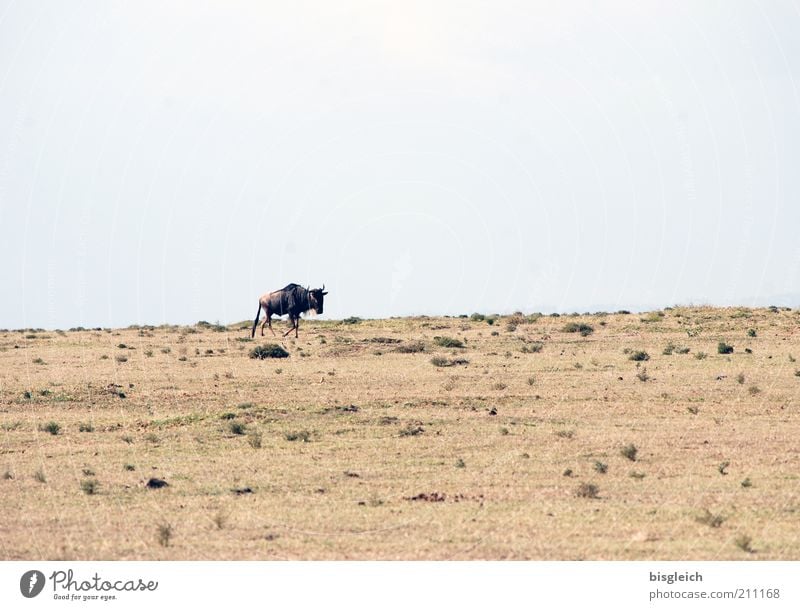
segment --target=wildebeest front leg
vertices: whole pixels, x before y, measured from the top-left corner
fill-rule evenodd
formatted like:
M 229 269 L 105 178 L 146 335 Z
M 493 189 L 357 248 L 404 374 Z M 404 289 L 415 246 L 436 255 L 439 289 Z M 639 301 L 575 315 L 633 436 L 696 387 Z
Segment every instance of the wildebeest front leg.
M 293 329 L 294 331 L 295 329 L 296 337 L 297 339 L 297 330 L 299 319 L 300 318 L 294 318 L 290 317 L 290 321 L 292 325 L 289 330 L 284 333 L 284 337 L 291 333 Z

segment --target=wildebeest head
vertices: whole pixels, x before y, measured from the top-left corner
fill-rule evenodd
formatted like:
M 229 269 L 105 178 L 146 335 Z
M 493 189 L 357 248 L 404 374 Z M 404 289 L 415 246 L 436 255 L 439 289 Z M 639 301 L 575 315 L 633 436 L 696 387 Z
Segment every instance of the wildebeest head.
M 310 308 L 314 310 L 318 315 L 323 313 L 324 296 L 328 294 L 325 290 L 324 284 L 322 288 L 314 289 L 309 291 L 309 300 Z

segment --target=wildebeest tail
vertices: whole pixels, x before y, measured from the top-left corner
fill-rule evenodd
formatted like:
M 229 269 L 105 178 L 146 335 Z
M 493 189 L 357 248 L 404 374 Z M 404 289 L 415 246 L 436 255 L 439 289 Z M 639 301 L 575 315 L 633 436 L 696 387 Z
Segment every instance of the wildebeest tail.
M 259 300 L 259 303 L 258 308 L 253 327 L 251 335 L 251 338 L 253 338 L 255 334 L 256 328 L 258 324 L 261 310 L 261 304 Z

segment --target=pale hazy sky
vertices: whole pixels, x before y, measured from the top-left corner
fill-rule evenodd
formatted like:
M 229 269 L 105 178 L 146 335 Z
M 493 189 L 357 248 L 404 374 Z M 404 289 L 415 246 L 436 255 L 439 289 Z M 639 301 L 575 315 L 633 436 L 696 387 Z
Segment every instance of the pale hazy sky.
M 328 287 L 325 317 L 631 309 L 688 303 L 764 304 L 788 294 L 800 304 L 800 2 L 766 2 L 465 2 L 36 2 L 0 0 L 0 328 L 96 326 L 252 319 L 260 293 L 294 282 Z

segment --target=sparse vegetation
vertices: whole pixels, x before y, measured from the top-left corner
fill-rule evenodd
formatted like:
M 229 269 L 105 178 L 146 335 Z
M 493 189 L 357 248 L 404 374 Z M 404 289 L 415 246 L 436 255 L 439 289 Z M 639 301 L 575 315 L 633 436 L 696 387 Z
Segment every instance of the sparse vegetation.
M 634 361 L 646 361 L 650 359 L 650 357 L 647 352 L 643 351 L 634 351 L 629 355 L 628 359 Z
M 253 348 L 250 352 L 250 358 L 255 359 L 280 358 L 285 358 L 289 357 L 289 352 L 279 345 L 275 344 L 266 344 Z
M 81 490 L 87 495 L 93 495 L 97 493 L 99 488 L 99 482 L 95 479 L 85 479 L 81 481 Z
M 306 443 L 310 441 L 311 434 L 307 431 L 303 430 L 304 431 L 291 432 L 287 432 L 284 436 L 286 440 L 291 442 L 298 441 Z
M 425 431 L 421 426 L 413 424 L 408 424 L 405 428 L 401 429 L 399 433 L 401 437 L 417 436 L 421 434 Z
M 232 421 L 229 425 L 229 430 L 232 434 L 237 435 L 244 435 L 246 432 L 246 425 L 241 422 Z
M 638 455 L 638 450 L 634 444 L 629 444 L 622 447 L 620 451 L 621 455 L 630 460 L 631 461 L 636 461 L 637 453 Z
M 579 333 L 584 337 L 588 336 L 594 332 L 594 328 L 586 323 L 569 322 L 562 328 L 563 332 L 572 333 Z
M 425 351 L 425 344 L 420 341 L 413 341 L 411 342 L 405 343 L 397 346 L 394 351 L 401 353 L 417 353 Z
M 706 525 L 713 528 L 718 528 L 724 523 L 725 519 L 721 514 L 716 514 L 711 512 L 707 509 L 703 509 L 701 513 L 694 518 L 699 523 Z
M 247 435 L 248 444 L 255 449 L 260 449 L 262 446 L 262 433 L 257 430 L 250 430 Z
M 736 547 L 747 553 L 753 553 L 755 552 L 752 546 L 752 538 L 748 535 L 741 535 L 734 538 L 734 543 Z
M 172 525 L 168 523 L 162 523 L 157 526 L 157 537 L 158 543 L 163 547 L 169 547 L 174 533 Z
M 734 348 L 733 346 L 721 341 L 718 344 L 717 350 L 719 354 L 730 354 L 734 352 Z
M 596 485 L 587 483 L 581 483 L 576 492 L 576 496 L 580 498 L 597 499 L 599 496 L 599 489 Z
M 450 367 L 460 365 L 464 365 L 469 363 L 468 359 L 458 358 L 451 359 L 443 357 L 434 357 L 430 360 L 432 364 L 437 367 Z
M 483 317 L 424 317 L 372 320 L 349 326 L 323 317 L 301 321 L 300 337 L 249 339 L 253 318 L 216 333 L 212 323 L 195 325 L 195 334 L 173 326 L 43 334 L 1 333 L 2 405 L 0 412 L 0 512 L 4 520 L 3 548 L 8 556 L 33 561 L 28 524 L 35 523 L 37 554 L 70 560 L 102 552 L 107 559 L 154 560 L 273 557 L 295 559 L 613 559 L 671 560 L 800 559 L 800 548 L 791 542 L 796 526 L 796 481 L 789 441 L 800 432 L 796 395 L 800 382 L 790 357 L 800 314 L 751 309 L 749 318 L 731 318 L 732 309 L 682 306 L 651 323 L 639 322 L 649 314 L 503 315 L 489 325 Z M 270 342 L 280 345 L 293 357 L 276 361 L 249 359 L 251 348 Z M 562 330 L 567 322 L 590 324 L 595 330 L 588 339 Z M 719 339 L 741 343 L 731 355 L 716 355 Z M 743 534 L 753 535 L 749 556 L 733 542 Z M 105 507 L 122 507 L 126 519 L 104 518 Z M 165 547 L 158 540 L 158 523 L 172 526 Z M 443 346 L 433 336 L 457 339 L 465 347 Z M 92 506 L 103 509 L 99 519 L 84 518 Z M 54 437 L 43 428 L 50 420 L 60 425 Z M 706 360 L 678 355 L 708 350 Z M 48 366 L 35 366 L 31 358 L 47 355 Z M 433 356 L 444 358 L 445 369 L 430 363 Z M 636 376 L 643 371 L 653 376 L 644 383 Z M 113 360 L 119 354 L 131 359 L 124 365 Z M 529 525 L 542 525 L 532 538 Z
M 434 341 L 438 346 L 448 348 L 463 348 L 464 344 L 462 340 L 449 337 L 438 336 L 434 337 Z
M 50 421 L 40 427 L 40 431 L 48 433 L 52 435 L 58 435 L 60 432 L 60 425 L 54 421 Z

